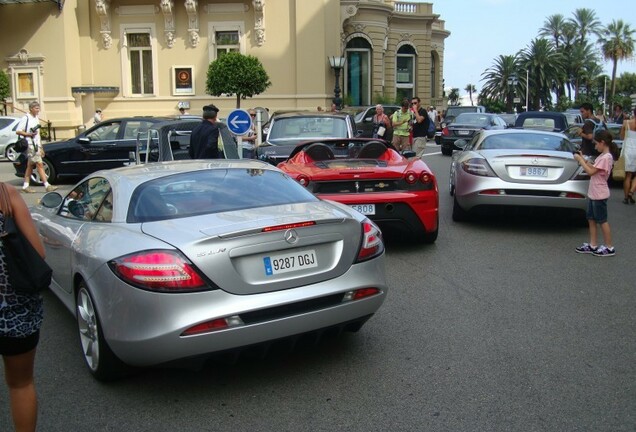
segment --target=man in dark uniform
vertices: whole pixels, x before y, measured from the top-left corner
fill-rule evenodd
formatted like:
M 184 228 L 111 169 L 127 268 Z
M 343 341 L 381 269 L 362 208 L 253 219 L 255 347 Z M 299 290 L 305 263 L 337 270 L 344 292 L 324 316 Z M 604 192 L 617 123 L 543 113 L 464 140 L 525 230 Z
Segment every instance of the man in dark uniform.
M 219 110 L 215 105 L 207 105 L 203 107 L 203 121 L 197 126 L 193 130 L 190 138 L 189 155 L 191 159 L 212 159 L 219 158 L 219 147 L 218 143 L 219 137 L 219 128 L 216 122 L 217 114 Z

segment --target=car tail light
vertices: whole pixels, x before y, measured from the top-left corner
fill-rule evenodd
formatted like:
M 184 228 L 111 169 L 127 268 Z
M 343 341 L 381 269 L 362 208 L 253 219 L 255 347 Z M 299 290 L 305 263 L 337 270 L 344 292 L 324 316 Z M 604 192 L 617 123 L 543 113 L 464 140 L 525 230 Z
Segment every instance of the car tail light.
M 382 291 L 379 289 L 374 287 L 372 288 L 363 288 L 351 291 L 346 292 L 343 298 L 342 302 L 349 301 L 353 301 L 358 300 L 372 296 L 380 293 Z
M 426 172 L 422 172 L 420 175 L 420 182 L 424 184 L 428 184 L 433 182 L 433 177 L 430 173 Z
M 305 187 L 307 187 L 310 181 L 309 177 L 305 175 L 301 174 L 296 177 L 296 181 L 300 184 Z
M 586 196 L 579 193 L 571 192 L 562 192 L 560 195 L 561 197 L 577 199 L 586 199 Z
M 109 266 L 118 277 L 132 285 L 144 289 L 162 292 L 189 292 L 210 289 L 209 285 L 198 273 L 190 262 L 178 252 L 163 250 L 151 250 L 132 254 L 117 258 L 109 262 Z
M 181 336 L 191 336 L 199 334 L 208 333 L 229 328 L 234 327 L 240 326 L 244 324 L 242 320 L 238 315 L 228 317 L 216 319 L 204 322 L 191 327 L 182 332 Z
M 356 262 L 362 262 L 375 257 L 383 253 L 384 249 L 384 245 L 380 229 L 372 222 L 368 219 L 365 219 L 362 223 L 363 233 L 360 248 Z
M 418 177 L 416 173 L 411 171 L 409 171 L 405 173 L 404 178 L 407 184 L 411 185 L 416 183 L 418 179 Z
M 447 127 L 444 127 L 442 130 L 442 135 L 444 136 L 448 136 L 450 135 L 449 131 Z
M 470 174 L 481 176 L 492 177 L 496 177 L 495 173 L 494 173 L 489 165 L 485 159 L 479 158 L 472 158 L 461 162 L 460 165 L 464 171 Z

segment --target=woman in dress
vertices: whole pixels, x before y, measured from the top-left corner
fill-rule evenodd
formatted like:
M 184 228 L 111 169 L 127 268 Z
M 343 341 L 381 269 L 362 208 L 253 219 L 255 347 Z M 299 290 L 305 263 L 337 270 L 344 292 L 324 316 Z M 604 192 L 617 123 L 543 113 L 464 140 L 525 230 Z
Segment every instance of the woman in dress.
M 8 386 L 13 423 L 16 431 L 35 431 L 37 416 L 37 399 L 33 376 L 35 355 L 43 316 L 43 301 L 40 294 L 29 295 L 16 292 L 10 285 L 5 260 L 5 249 L 0 245 L 0 353 L 4 361 L 5 380 Z M 44 257 L 44 248 L 25 202 L 14 187 L 6 184 L 0 184 L 0 232 L 4 232 L 5 215 L 11 215 L 22 233 L 30 242 L 40 255 Z
M 623 185 L 624 195 L 623 204 L 635 204 L 634 195 L 636 191 L 636 108 L 634 108 L 634 114 L 630 120 L 624 120 L 621 132 L 621 137 L 623 140 L 623 147 L 622 151 L 625 162 L 625 177 Z

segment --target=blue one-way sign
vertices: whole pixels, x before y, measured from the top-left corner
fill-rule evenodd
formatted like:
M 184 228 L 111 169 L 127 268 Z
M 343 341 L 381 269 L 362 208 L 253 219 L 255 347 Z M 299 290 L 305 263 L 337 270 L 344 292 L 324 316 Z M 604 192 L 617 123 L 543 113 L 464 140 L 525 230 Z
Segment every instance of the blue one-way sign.
M 227 121 L 227 125 L 229 130 L 236 135 L 245 135 L 250 129 L 252 125 L 252 121 L 250 116 L 248 112 L 244 110 L 239 109 L 235 109 L 228 114 Z

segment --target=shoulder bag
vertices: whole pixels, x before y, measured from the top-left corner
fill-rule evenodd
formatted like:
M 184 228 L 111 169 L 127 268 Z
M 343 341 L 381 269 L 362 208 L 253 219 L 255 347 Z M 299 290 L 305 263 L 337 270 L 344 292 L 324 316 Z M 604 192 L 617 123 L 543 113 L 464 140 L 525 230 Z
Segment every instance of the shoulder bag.
M 16 152 L 20 153 L 25 152 L 28 148 L 28 141 L 25 136 L 19 135 L 17 140 L 14 144 L 14 148 Z M 26 117 L 25 131 L 28 131 L 28 116 L 24 116 Z
M 0 207 L 4 216 L 4 229 L 0 234 L 0 239 L 4 251 L 6 268 L 8 273 L 9 284 L 16 292 L 24 294 L 35 294 L 45 290 L 49 287 L 52 276 L 52 270 L 19 229 L 13 217 L 8 192 L 4 183 L 0 183 Z

